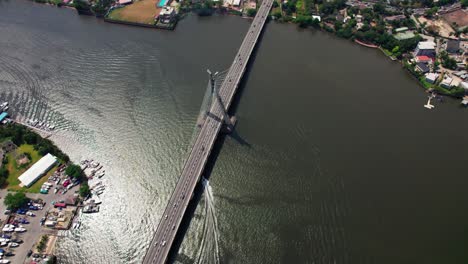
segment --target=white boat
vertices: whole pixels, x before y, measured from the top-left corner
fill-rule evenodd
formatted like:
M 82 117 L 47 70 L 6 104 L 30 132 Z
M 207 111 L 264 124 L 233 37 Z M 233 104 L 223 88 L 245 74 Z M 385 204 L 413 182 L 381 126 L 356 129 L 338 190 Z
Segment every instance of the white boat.
M 10 108 L 7 106 L 3 108 L 3 111 L 6 111 Z
M 2 102 L 4 103 L 0 104 L 0 107 L 3 108 L 7 106 L 8 106 L 8 102 Z
M 97 178 L 101 178 L 105 175 L 105 171 L 100 172 L 97 176 L 99 177 Z
M 96 192 L 97 195 L 101 195 L 102 194 L 104 190 L 100 190 Z
M 74 223 L 73 226 L 74 229 L 78 229 L 80 227 L 81 223 L 82 222 L 78 221 Z

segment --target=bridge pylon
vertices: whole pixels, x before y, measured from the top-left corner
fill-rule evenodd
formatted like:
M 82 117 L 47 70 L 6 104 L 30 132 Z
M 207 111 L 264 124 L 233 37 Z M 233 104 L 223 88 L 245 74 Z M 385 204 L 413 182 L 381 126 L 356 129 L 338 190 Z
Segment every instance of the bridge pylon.
M 223 132 L 226 133 L 230 133 L 234 130 L 235 122 L 236 124 L 236 119 L 234 116 L 230 117 L 220 95 L 218 90 L 216 86 L 217 79 L 219 72 L 215 72 L 214 75 L 208 68 L 207 71 L 208 75 L 209 73 L 211 92 L 212 98 L 211 100 L 213 105 L 216 101 L 220 106 L 222 111 L 222 116 L 220 121 L 224 123 Z M 210 116 L 210 109 L 207 109 L 206 114 L 206 116 Z

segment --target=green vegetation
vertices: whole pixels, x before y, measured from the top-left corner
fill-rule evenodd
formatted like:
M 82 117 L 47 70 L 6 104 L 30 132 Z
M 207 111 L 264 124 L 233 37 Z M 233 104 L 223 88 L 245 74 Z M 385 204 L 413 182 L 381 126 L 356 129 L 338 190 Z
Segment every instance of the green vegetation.
M 82 183 L 80 187 L 79 192 L 81 197 L 85 197 L 89 195 L 90 193 L 90 191 L 88 183 L 86 181 Z
M 17 192 L 13 194 L 12 193 L 8 193 L 5 198 L 4 201 L 5 206 L 9 209 L 14 209 L 14 210 L 22 207 L 27 204 L 29 200 L 24 193 L 20 192 Z
M 252 17 L 254 17 L 256 15 L 257 11 L 256 9 L 247 9 L 246 14 L 247 12 L 247 16 Z
M 37 150 L 40 155 L 44 155 L 50 153 L 65 163 L 69 161 L 69 157 L 58 149 L 58 147 L 49 140 L 41 137 L 34 132 L 23 126 L 15 124 L 8 124 L 0 128 L 0 142 L 10 139 L 18 146 L 25 144 L 34 145 L 34 150 Z M 30 151 L 27 152 L 31 153 Z
M 20 186 L 19 176 L 23 173 L 33 164 L 46 154 L 50 153 L 58 158 L 61 162 L 65 163 L 69 161 L 69 157 L 60 151 L 50 140 L 42 138 L 34 132 L 23 126 L 15 124 L 9 124 L 0 127 L 0 142 L 5 142 L 10 140 L 19 147 L 6 155 L 0 167 L 0 186 L 4 187 L 11 191 L 21 191 L 33 193 L 39 193 L 41 186 L 53 172 L 54 172 L 58 165 L 56 167 L 49 171 L 47 175 L 41 178 L 30 187 L 29 188 L 21 187 Z M 25 164 L 18 164 L 18 159 L 25 155 L 29 161 Z
M 453 70 L 454 70 L 457 68 L 457 64 L 456 60 L 448 56 L 447 52 L 443 51 L 440 53 L 440 57 L 442 64 L 443 67 L 446 68 Z
M 48 235 L 43 235 L 41 238 L 41 239 L 37 245 L 37 247 L 36 247 L 39 252 L 43 252 L 45 249 L 47 245 L 48 239 L 49 239 Z
M 211 16 L 214 12 L 214 6 L 213 1 L 209 0 L 206 0 L 202 3 L 199 2 L 194 5 L 194 9 L 196 13 L 200 16 Z
M 110 7 L 113 2 L 112 0 L 98 0 L 91 8 L 94 13 L 98 15 L 105 15 L 105 14 Z
M 68 166 L 65 171 L 65 174 L 71 177 L 81 180 L 83 177 L 83 173 L 81 168 L 80 167 L 80 166 L 73 164 L 72 164 Z

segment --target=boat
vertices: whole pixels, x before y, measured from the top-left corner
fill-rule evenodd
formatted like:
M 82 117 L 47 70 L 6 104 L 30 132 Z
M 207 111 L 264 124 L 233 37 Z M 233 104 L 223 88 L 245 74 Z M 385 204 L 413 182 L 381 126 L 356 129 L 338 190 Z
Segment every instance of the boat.
M 81 223 L 82 222 L 78 221 L 73 224 L 73 229 L 78 229 L 80 227 Z
M 101 178 L 105 175 L 105 171 L 100 172 L 97 176 L 99 177 L 97 178 Z
M 101 195 L 104 191 L 105 190 L 100 190 L 96 192 L 97 195 Z
M 99 206 L 90 205 L 86 205 L 88 206 L 83 207 L 83 213 L 92 213 L 99 212 Z

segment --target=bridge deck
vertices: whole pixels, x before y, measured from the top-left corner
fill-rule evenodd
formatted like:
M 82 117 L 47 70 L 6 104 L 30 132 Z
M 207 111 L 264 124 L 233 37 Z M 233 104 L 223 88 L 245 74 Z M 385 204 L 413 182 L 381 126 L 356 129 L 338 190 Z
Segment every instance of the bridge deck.
M 219 102 L 213 102 L 210 112 L 220 119 L 216 119 L 209 117 L 206 118 L 203 124 L 186 162 L 181 176 L 169 200 L 166 208 L 143 261 L 143 263 L 165 263 L 176 234 L 196 185 L 201 176 L 210 153 L 223 124 L 218 120 L 223 118 L 223 111 Z M 228 72 L 219 90 L 219 95 L 224 106 L 228 109 L 245 70 L 248 61 L 255 46 L 267 18 L 273 2 L 273 0 L 263 0 L 252 23 Z

